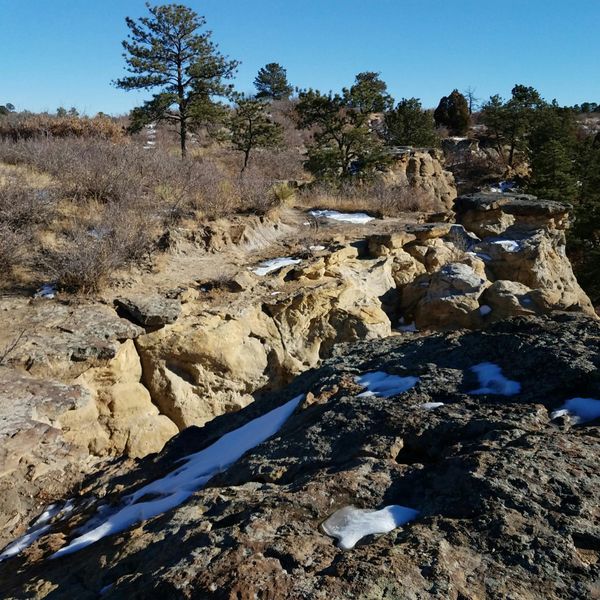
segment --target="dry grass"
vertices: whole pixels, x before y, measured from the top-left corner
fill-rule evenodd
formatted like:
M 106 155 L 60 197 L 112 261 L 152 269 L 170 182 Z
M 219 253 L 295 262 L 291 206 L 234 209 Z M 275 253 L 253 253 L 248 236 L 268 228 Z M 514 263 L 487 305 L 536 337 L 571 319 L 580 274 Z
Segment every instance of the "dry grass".
M 334 210 L 345 212 L 365 212 L 377 216 L 395 217 L 410 212 L 429 212 L 434 210 L 431 200 L 423 193 L 406 185 L 389 186 L 382 181 L 378 181 L 372 184 L 359 186 L 349 185 L 337 188 L 318 185 L 312 185 L 304 187 L 299 195 L 300 203 L 306 207 Z

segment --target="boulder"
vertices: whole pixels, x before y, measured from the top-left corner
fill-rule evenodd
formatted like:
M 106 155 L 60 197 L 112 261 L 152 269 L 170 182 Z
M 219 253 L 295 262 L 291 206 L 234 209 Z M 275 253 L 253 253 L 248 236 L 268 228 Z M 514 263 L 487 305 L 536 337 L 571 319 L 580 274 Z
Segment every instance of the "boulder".
M 149 295 L 145 296 L 123 297 L 115 300 L 116 306 L 126 313 L 130 318 L 140 325 L 151 328 L 160 327 L 175 322 L 181 313 L 181 304 L 179 300 L 166 298 L 158 295 Z

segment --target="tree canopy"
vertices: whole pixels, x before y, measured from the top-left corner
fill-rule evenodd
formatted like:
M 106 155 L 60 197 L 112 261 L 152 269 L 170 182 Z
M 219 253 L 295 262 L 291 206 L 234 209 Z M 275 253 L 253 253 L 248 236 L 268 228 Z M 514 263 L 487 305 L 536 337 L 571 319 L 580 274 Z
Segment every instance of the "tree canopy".
M 465 97 L 455 88 L 449 96 L 443 96 L 434 112 L 434 119 L 437 126 L 444 126 L 448 128 L 453 135 L 464 135 L 468 129 L 470 120 L 469 115 L 469 106 Z
M 266 65 L 260 69 L 257 76 L 253 82 L 257 90 L 256 98 L 262 98 L 276 100 L 288 99 L 293 90 L 287 79 L 287 72 L 280 64 L 273 62 Z
M 300 93 L 296 110 L 299 128 L 313 130 L 313 142 L 308 149 L 308 156 L 305 167 L 318 178 L 331 181 L 354 179 L 362 180 L 371 177 L 377 169 L 381 168 L 389 162 L 389 156 L 384 147 L 382 141 L 370 126 L 368 113 L 357 107 L 351 90 L 344 90 L 343 94 L 323 94 L 319 91 L 309 90 Z
M 243 153 L 244 158 L 242 172 L 247 168 L 251 152 L 256 148 L 266 148 L 280 145 L 282 138 L 282 126 L 272 120 L 268 113 L 268 106 L 263 99 L 254 98 L 238 97 L 235 109 L 228 120 L 228 125 L 231 135 L 230 141 L 235 149 Z
M 401 99 L 394 109 L 385 114 L 385 129 L 387 142 L 395 146 L 409 146 L 426 147 L 438 145 L 438 138 L 436 134 L 434 120 L 430 111 L 424 111 L 418 98 Z
M 393 98 L 387 93 L 387 84 L 380 78 L 380 74 L 375 72 L 362 72 L 355 76 L 355 81 L 351 88 L 342 90 L 344 97 L 348 106 L 356 109 L 362 113 L 375 113 L 384 112 L 390 109 L 393 105 Z
M 122 42 L 128 75 L 116 81 L 117 87 L 127 90 L 142 89 L 154 91 L 153 97 L 132 112 L 132 129 L 139 129 L 146 124 L 157 121 L 170 121 L 178 126 L 182 157 L 186 154 L 187 137 L 190 126 L 204 123 L 221 114 L 215 98 L 231 96 L 232 86 L 224 82 L 232 78 L 238 65 L 238 61 L 226 59 L 211 40 L 211 33 L 199 31 L 206 23 L 205 19 L 186 6 L 178 4 L 152 6 L 146 3 L 150 16 L 134 20 L 127 17 L 126 22 L 130 32 L 127 39 Z

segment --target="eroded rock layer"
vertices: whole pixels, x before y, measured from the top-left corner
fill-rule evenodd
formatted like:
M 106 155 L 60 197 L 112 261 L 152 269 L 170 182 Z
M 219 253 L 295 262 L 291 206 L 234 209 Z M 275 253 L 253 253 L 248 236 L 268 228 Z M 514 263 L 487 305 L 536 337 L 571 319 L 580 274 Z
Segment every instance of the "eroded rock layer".
M 349 353 L 336 355 L 320 368 L 301 375 L 291 386 L 232 415 L 215 419 L 202 429 L 191 427 L 171 441 L 160 455 L 143 460 L 133 471 L 124 465 L 100 471 L 88 480 L 70 518 L 59 520 L 21 555 L 0 564 L 0 594 L 6 598 L 128 598 L 132 597 L 341 599 L 345 598 L 566 599 L 595 597 L 600 586 L 600 529 L 598 523 L 598 419 L 578 424 L 567 414 L 552 416 L 570 397 L 600 398 L 600 326 L 594 318 L 564 313 L 549 317 L 520 317 L 494 324 L 485 331 L 463 331 L 410 339 L 400 336 L 356 344 Z M 227 433 L 298 394 L 306 398 L 274 437 L 259 445 L 176 508 L 65 557 L 49 561 L 50 554 L 66 545 L 101 504 L 119 508 L 129 493 L 179 467 L 181 458 L 202 449 Z M 352 550 L 343 551 L 320 528 L 320 524 L 341 507 L 350 505 L 370 509 L 399 504 L 420 511 L 415 520 L 384 535 L 364 537 Z M 407 391 L 367 395 L 356 379 L 374 371 L 417 380 Z M 497 381 L 482 391 L 481 365 L 494 365 Z

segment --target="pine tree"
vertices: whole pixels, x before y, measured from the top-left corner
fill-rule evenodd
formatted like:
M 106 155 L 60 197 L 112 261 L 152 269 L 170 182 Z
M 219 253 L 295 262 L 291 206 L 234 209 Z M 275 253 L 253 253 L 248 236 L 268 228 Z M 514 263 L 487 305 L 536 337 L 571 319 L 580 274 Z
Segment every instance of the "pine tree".
M 313 140 L 308 149 L 308 156 L 304 166 L 319 179 L 334 182 L 355 178 L 361 180 L 368 179 L 379 169 L 389 163 L 389 157 L 380 139 L 370 128 L 368 114 L 355 107 L 349 90 L 344 90 L 344 94 L 323 94 L 318 91 L 308 90 L 300 93 L 298 103 L 295 108 L 300 129 L 313 129 Z
M 236 107 L 228 122 L 228 126 L 231 133 L 231 142 L 234 148 L 243 153 L 244 159 L 241 173 L 247 168 L 251 152 L 257 148 L 267 148 L 279 145 L 282 140 L 282 126 L 271 119 L 267 111 L 268 107 L 263 100 L 256 98 L 249 98 L 239 97 Z
M 504 103 L 498 95 L 492 97 L 482 108 L 482 118 L 483 122 L 494 136 L 499 150 L 504 157 L 504 147 L 508 147 L 508 156 L 505 160 L 510 168 L 514 165 L 516 152 L 528 152 L 529 137 L 534 126 L 534 119 L 539 110 L 548 105 L 534 88 L 518 84 L 513 87 L 510 99 Z
M 570 109 L 560 107 L 554 103 L 538 109 L 529 115 L 529 121 L 530 131 L 528 135 L 527 153 L 531 170 L 531 177 L 527 190 L 539 197 L 554 200 L 572 202 L 576 199 L 578 191 L 577 186 L 576 160 L 577 130 L 574 112 Z
M 221 55 L 212 41 L 210 32 L 199 32 L 207 21 L 189 8 L 179 4 L 169 4 L 154 7 L 146 3 L 150 16 L 134 20 L 128 17 L 125 22 L 130 31 L 128 39 L 122 42 L 125 51 L 124 56 L 130 75 L 115 81 L 116 87 L 127 90 L 143 89 L 156 91 L 151 99 L 132 111 L 132 130 L 139 130 L 146 124 L 156 121 L 168 121 L 177 124 L 182 153 L 185 157 L 188 132 L 191 125 L 205 122 L 218 114 L 218 107 L 212 98 L 230 96 L 233 87 L 223 81 L 232 78 L 238 63 Z
M 466 98 L 456 89 L 448 96 L 443 96 L 434 112 L 434 118 L 436 126 L 444 126 L 448 128 L 453 135 L 464 135 L 468 130 L 470 121 L 468 104 Z
M 356 75 L 354 84 L 349 90 L 344 88 L 343 92 L 347 100 L 349 105 L 363 113 L 378 113 L 388 111 L 393 105 L 393 98 L 387 93 L 387 84 L 380 78 L 380 74 L 375 72 L 363 72 Z
M 288 82 L 286 70 L 280 64 L 272 62 L 266 65 L 260 69 L 257 76 L 253 82 L 257 90 L 256 98 L 262 98 L 276 100 L 288 99 L 293 90 Z
M 414 98 L 400 100 L 394 109 L 386 113 L 385 118 L 386 139 L 392 146 L 405 146 L 428 147 L 437 145 L 438 139 L 435 130 L 434 121 L 431 112 L 423 110 L 419 99 Z

